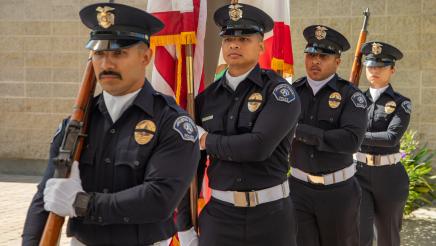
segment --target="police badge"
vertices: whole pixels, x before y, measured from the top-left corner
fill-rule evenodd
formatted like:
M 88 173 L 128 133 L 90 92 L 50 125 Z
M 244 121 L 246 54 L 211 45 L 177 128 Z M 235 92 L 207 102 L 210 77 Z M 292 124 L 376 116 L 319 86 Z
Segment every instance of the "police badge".
M 258 110 L 260 107 L 262 103 L 263 99 L 262 95 L 259 93 L 254 93 L 249 96 L 247 105 L 250 112 L 254 112 Z
M 243 15 L 243 11 L 240 8 L 244 7 L 238 4 L 232 4 L 230 5 L 229 6 L 229 16 L 232 21 L 237 21 L 241 19 Z
M 114 8 L 106 6 L 102 7 L 99 7 L 95 10 L 98 12 L 97 17 L 98 22 L 100 26 L 106 29 L 113 25 L 114 25 L 114 23 L 115 15 L 109 11 L 115 10 L 114 9 Z
M 385 106 L 384 111 L 385 109 L 385 113 L 390 114 L 394 112 L 396 108 L 396 104 L 395 101 L 390 101 L 386 103 Z
M 138 123 L 135 128 L 134 132 L 134 136 L 135 140 L 138 144 L 142 145 L 146 144 L 150 142 L 154 136 L 156 131 L 156 126 L 154 122 L 150 120 L 143 120 Z
M 341 103 L 341 98 L 342 100 L 341 94 L 337 92 L 334 92 L 330 94 L 328 102 L 330 108 L 334 109 L 339 107 Z
M 321 40 L 325 39 L 327 34 L 326 31 L 329 30 L 325 27 L 321 26 L 317 26 L 315 31 L 315 35 L 316 39 Z
M 377 55 L 381 54 L 382 50 L 382 44 L 378 43 L 373 43 L 372 46 L 372 54 Z

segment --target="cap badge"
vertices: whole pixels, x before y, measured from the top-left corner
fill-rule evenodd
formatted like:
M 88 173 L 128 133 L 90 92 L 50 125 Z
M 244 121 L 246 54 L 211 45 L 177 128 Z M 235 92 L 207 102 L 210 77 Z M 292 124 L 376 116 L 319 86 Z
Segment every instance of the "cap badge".
M 329 30 L 325 27 L 321 26 L 317 26 L 315 31 L 315 35 L 316 39 L 321 40 L 325 39 L 327 34 L 326 31 Z
M 114 25 L 114 23 L 115 15 L 109 11 L 115 10 L 114 9 L 114 8 L 107 6 L 103 6 L 105 7 L 99 7 L 95 10 L 98 12 L 97 17 L 98 22 L 100 26 L 106 29 L 113 25 Z
M 243 15 L 243 11 L 239 8 L 241 8 L 244 6 L 237 4 L 233 4 L 229 5 L 229 16 L 232 21 L 237 21 L 241 19 Z
M 379 43 L 373 43 L 372 46 L 372 54 L 377 55 L 379 55 L 382 51 L 382 47 L 383 45 Z

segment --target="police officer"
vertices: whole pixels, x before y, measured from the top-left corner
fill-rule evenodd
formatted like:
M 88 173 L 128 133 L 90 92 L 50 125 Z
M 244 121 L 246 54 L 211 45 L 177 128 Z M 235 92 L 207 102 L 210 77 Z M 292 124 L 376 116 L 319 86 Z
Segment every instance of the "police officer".
M 273 29 L 273 20 L 260 9 L 246 4 L 230 4 L 219 8 L 214 15 L 214 20 L 221 30 L 223 56 L 228 66 L 226 74 L 213 83 L 196 98 L 197 122 L 204 130 L 200 130 L 200 147 L 209 155 L 210 161 L 207 171 L 212 198 L 200 214 L 199 221 L 200 236 L 199 244 L 203 246 L 257 245 L 268 246 L 296 245 L 294 210 L 289 194 L 287 175 L 289 167 L 288 155 L 300 109 L 300 100 L 289 83 L 272 71 L 261 69 L 258 64 L 258 55 L 264 50 L 263 35 Z M 187 211 L 187 203 L 179 211 L 178 223 L 181 237 L 192 226 Z M 192 240 L 182 240 L 182 246 L 191 245 Z M 204 169 L 205 157 L 199 165 Z M 203 176 L 200 171 L 200 181 Z
M 367 43 L 362 46 L 362 52 L 365 56 L 366 75 L 371 87 L 364 93 L 369 103 L 367 111 L 368 121 L 367 131 L 359 152 L 354 157 L 358 164 L 357 169 L 357 177 L 362 188 L 361 221 L 361 237 L 360 245 L 365 246 L 372 245 L 373 239 L 373 226 L 375 221 L 377 233 L 377 246 L 400 245 L 400 234 L 403 210 L 408 196 L 408 177 L 404 167 L 400 162 L 401 156 L 399 152 L 400 146 L 400 140 L 407 128 L 410 120 L 411 104 L 409 99 L 394 91 L 390 83 L 391 77 L 395 72 L 395 62 L 403 57 L 402 53 L 391 44 L 376 41 Z
M 290 186 L 291 194 L 296 210 L 298 226 L 298 234 L 297 239 L 298 245 L 310 246 L 319 245 L 351 246 L 359 243 L 358 225 L 361 191 L 357 181 L 354 176 L 356 170 L 352 155 L 357 151 L 363 139 L 366 127 L 366 109 L 367 103 L 363 94 L 349 82 L 339 77 L 336 73 L 341 61 L 340 55 L 351 47 L 343 35 L 329 27 L 321 25 L 314 25 L 307 28 L 302 32 L 307 42 L 305 50 L 305 64 L 307 76 L 297 80 L 293 84 L 302 102 L 302 112 L 296 129 L 295 140 L 292 145 Z
M 168 245 L 169 241 L 176 231 L 172 216 L 174 210 L 185 193 L 196 170 L 199 159 L 198 136 L 196 126 L 186 113 L 175 104 L 174 100 L 155 91 L 145 77 L 145 69 L 152 56 L 149 46 L 150 35 L 162 29 L 163 25 L 159 20 L 144 11 L 126 5 L 110 3 L 97 3 L 83 8 L 80 12 L 81 21 L 92 30 L 90 39 L 86 47 L 92 51 L 92 63 L 96 77 L 103 90 L 92 102 L 89 123 L 89 129 L 80 161 L 73 164 L 70 179 L 52 179 L 55 168 L 53 160 L 58 154 L 65 128 L 68 120 L 64 120 L 51 145 L 48 167 L 29 208 L 23 234 L 23 245 L 38 245 L 49 210 L 61 216 L 69 216 L 67 235 L 72 237 L 72 245 L 158 245 Z

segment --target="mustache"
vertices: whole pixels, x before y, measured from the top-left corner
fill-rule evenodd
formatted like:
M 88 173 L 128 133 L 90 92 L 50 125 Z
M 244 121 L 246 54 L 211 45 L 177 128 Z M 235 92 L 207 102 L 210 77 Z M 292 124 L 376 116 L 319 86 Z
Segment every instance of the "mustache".
M 103 71 L 99 74 L 98 78 L 100 79 L 103 77 L 101 76 L 107 75 L 111 75 L 116 76 L 120 79 L 122 79 L 122 78 L 121 74 L 114 71 L 110 71 L 111 70 L 107 71 Z

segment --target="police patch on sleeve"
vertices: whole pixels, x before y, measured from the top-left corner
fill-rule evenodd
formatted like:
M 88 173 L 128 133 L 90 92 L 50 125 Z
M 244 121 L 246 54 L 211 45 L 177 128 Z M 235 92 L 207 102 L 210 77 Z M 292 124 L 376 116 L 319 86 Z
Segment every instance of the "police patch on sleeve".
M 290 103 L 295 100 L 296 97 L 291 85 L 287 84 L 278 84 L 280 85 L 276 86 L 273 92 L 273 94 L 277 101 L 285 102 L 286 103 Z
M 367 102 L 364 96 L 361 92 L 356 92 L 352 95 L 351 99 L 355 106 L 355 107 L 360 108 L 364 108 L 364 110 L 367 106 Z
M 198 133 L 196 125 L 189 116 L 179 116 L 175 121 L 173 127 L 174 130 L 179 133 L 183 140 L 188 141 L 195 142 L 198 138 Z
M 61 122 L 58 127 L 51 141 L 51 143 L 53 143 L 55 138 L 59 135 L 62 130 L 63 122 Z
M 411 114 L 412 106 L 410 101 L 403 101 L 401 105 L 404 110 L 407 114 Z

